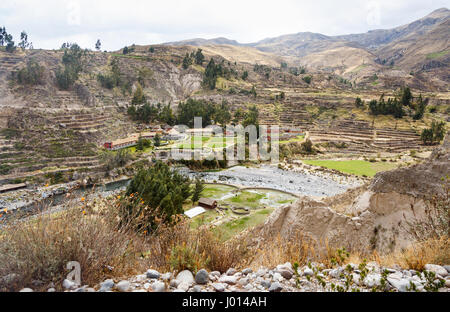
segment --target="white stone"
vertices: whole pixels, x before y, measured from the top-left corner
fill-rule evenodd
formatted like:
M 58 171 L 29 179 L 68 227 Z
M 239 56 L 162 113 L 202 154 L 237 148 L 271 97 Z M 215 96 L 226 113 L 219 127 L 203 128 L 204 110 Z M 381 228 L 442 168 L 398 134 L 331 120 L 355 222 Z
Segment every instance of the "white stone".
M 443 277 L 446 277 L 448 274 L 447 270 L 443 267 L 439 265 L 430 264 L 426 264 L 424 268 L 428 271 L 433 272 Z
M 398 278 L 398 275 L 390 274 L 387 278 L 387 279 L 390 284 L 401 292 L 406 292 L 408 287 L 410 287 L 410 279 Z
M 131 286 L 129 281 L 123 280 L 116 284 L 116 289 L 120 292 L 126 292 L 130 290 L 130 286 Z
M 161 282 L 155 282 L 152 286 L 153 291 L 156 292 L 165 292 L 166 288 L 165 283 Z
M 382 285 L 381 284 L 381 275 L 377 273 L 369 273 L 364 280 L 364 285 L 365 285 L 370 288 L 371 288 Z
M 64 289 L 72 290 L 76 288 L 77 288 L 78 285 L 74 282 L 67 279 L 65 279 L 62 284 L 62 285 Z
M 312 276 L 314 274 L 313 270 L 307 267 L 303 270 L 303 274 L 306 276 Z
M 221 292 L 225 291 L 226 285 L 227 284 L 219 283 L 213 283 L 212 286 L 217 292 Z
M 180 281 L 180 283 L 184 282 L 188 284 L 189 286 L 194 284 L 194 277 L 192 273 L 188 270 L 184 270 L 177 274 L 176 280 Z
M 233 285 L 237 283 L 237 277 L 233 276 L 229 276 L 225 275 L 219 278 L 219 280 L 220 283 L 226 283 L 232 285 Z
M 184 281 L 183 281 L 178 285 L 177 289 L 179 290 L 183 290 L 181 291 L 187 292 L 190 286 L 190 284 Z

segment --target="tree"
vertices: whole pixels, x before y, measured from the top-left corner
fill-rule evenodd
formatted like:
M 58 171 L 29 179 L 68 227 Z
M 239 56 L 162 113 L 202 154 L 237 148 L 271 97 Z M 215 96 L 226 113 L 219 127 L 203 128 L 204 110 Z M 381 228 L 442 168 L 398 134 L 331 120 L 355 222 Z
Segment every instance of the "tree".
M 197 100 L 189 98 L 186 102 L 181 102 L 178 107 L 178 111 L 177 120 L 178 124 L 186 125 L 191 128 L 194 126 L 194 117 L 202 117 L 203 126 L 207 126 L 211 125 L 216 112 L 216 108 L 213 103 L 205 100 Z
M 0 27 L 0 46 L 3 46 L 6 40 L 6 33 L 7 35 L 5 27 Z
M 248 71 L 244 71 L 241 77 L 243 79 L 241 80 L 246 80 L 248 77 Z
M 18 45 L 23 50 L 30 47 L 31 45 L 32 44 L 28 42 L 28 36 L 26 32 L 24 31 L 22 31 L 20 36 L 21 40 Z
M 198 177 L 195 180 L 195 184 L 193 193 L 192 198 L 192 202 L 195 203 L 200 199 L 201 194 L 205 188 L 204 185 L 203 181 Z
M 401 89 L 400 101 L 403 106 L 411 106 L 411 102 L 413 98 L 413 96 L 409 87 L 404 87 L 406 88 Z
M 421 138 L 422 142 L 426 145 L 430 145 L 433 144 L 433 131 L 430 127 L 430 129 L 423 129 L 421 134 Z
M 250 92 L 254 97 L 255 99 L 257 96 L 257 94 L 255 86 L 253 84 L 251 91 Z
M 100 39 L 98 39 L 95 45 L 95 49 L 98 51 L 102 50 L 101 49 L 101 43 Z
M 175 123 L 175 117 L 173 113 L 172 109 L 170 106 L 170 104 L 166 104 L 161 110 L 158 115 L 158 117 L 160 121 L 169 125 L 174 125 Z
M 230 122 L 231 118 L 231 113 L 230 113 L 228 104 L 224 99 L 220 105 L 217 105 L 214 116 L 214 121 L 222 126 L 224 126 Z
M 159 161 L 147 169 L 142 169 L 134 176 L 126 190 L 127 199 L 121 203 L 120 212 L 121 222 L 129 224 L 134 224 L 137 231 L 149 233 L 153 232 L 161 222 L 167 224 L 175 224 L 178 219 L 174 217 L 183 213 L 183 204 L 191 194 L 190 186 L 191 180 L 187 177 L 170 168 L 168 165 Z
M 2 47 L 5 42 L 6 44 L 6 52 L 11 53 L 13 53 L 15 50 L 15 42 L 13 41 L 13 37 L 12 35 L 7 33 L 5 27 L 3 27 L 2 32 Z
M 161 146 L 161 139 L 159 134 L 157 133 L 154 138 L 154 146 L 157 147 Z
M 433 121 L 431 127 L 432 128 L 423 129 L 421 134 L 421 138 L 424 144 L 428 144 L 430 145 L 440 143 L 444 138 L 446 131 L 446 123 L 442 121 L 442 122 Z
M 195 63 L 198 65 L 203 65 L 203 63 L 205 58 L 202 52 L 202 49 L 199 48 L 196 52 L 195 57 Z
M 154 53 L 155 51 L 154 47 L 150 47 L 149 50 L 150 53 Z
M 426 108 L 428 104 L 429 99 L 428 98 L 424 100 L 422 97 L 421 93 L 417 99 L 417 103 L 415 105 L 415 114 L 413 115 L 413 119 L 415 120 L 419 120 L 423 118 L 425 111 Z
M 64 68 L 59 67 L 56 73 L 56 77 L 57 83 L 60 89 L 67 90 L 71 87 L 78 78 L 80 72 L 84 70 L 85 64 L 85 59 L 87 55 L 87 50 L 82 50 L 79 45 L 75 43 L 71 44 L 65 42 L 62 46 L 64 53 L 62 61 Z
M 361 98 L 357 97 L 355 101 L 355 106 L 358 108 L 360 108 L 364 106 L 364 101 L 361 100 Z
M 259 113 L 259 112 L 256 106 L 257 105 L 252 105 L 249 109 L 244 115 L 244 119 L 242 123 L 242 124 L 244 128 L 250 125 L 254 125 L 258 130 L 259 124 L 259 119 L 258 121 Z
M 152 144 L 150 140 L 146 139 L 140 137 L 138 140 L 136 147 L 136 150 L 142 151 L 146 149 L 147 148 L 151 147 L 151 143 Z
M 188 69 L 191 64 L 192 66 L 193 61 L 191 57 L 187 52 L 185 56 L 186 57 L 184 57 L 182 65 L 183 69 Z
M 129 53 L 130 53 L 129 49 L 126 45 L 123 49 L 123 52 L 121 52 L 125 55 Z
M 204 85 L 205 86 L 211 90 L 215 89 L 218 76 L 218 68 L 215 63 L 213 58 L 211 58 L 210 62 L 209 62 L 205 71 L 203 83 Z
M 144 96 L 143 89 L 140 83 L 137 83 L 136 89 L 133 96 L 132 103 L 133 105 L 142 104 L 146 101 L 145 94 Z

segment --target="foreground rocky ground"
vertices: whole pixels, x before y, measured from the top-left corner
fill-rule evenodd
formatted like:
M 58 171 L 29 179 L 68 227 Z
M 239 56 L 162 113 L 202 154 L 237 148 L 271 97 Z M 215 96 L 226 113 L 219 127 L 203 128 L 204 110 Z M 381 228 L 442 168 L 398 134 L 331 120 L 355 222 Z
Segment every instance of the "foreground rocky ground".
M 61 287 L 67 292 L 206 292 L 327 292 L 331 291 L 344 292 L 348 291 L 353 292 L 383 291 L 400 292 L 414 291 L 425 292 L 435 291 L 442 292 L 450 292 L 450 265 L 443 266 L 428 264 L 423 272 L 398 268 L 383 268 L 372 262 L 359 265 L 350 264 L 343 266 L 336 266 L 332 269 L 326 268 L 321 264 L 313 263 L 300 268 L 293 267 L 290 262 L 280 265 L 273 269 L 261 268 L 256 271 L 248 268 L 241 271 L 231 268 L 223 274 L 217 271 L 209 272 L 203 269 L 194 274 L 188 270 L 181 271 L 176 275 L 169 273 L 163 273 L 150 269 L 146 273 L 124 280 L 116 281 L 109 279 L 94 287 L 76 285 L 73 281 L 65 280 Z M 48 292 L 56 292 L 54 285 L 49 285 Z M 32 288 L 25 288 L 20 292 L 32 292 Z

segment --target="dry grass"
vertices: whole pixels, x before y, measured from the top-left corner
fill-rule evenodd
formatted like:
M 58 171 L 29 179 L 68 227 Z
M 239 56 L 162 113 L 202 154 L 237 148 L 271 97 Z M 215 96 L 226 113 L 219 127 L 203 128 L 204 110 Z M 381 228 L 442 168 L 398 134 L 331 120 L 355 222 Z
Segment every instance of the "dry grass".
M 288 262 L 292 263 L 297 263 L 300 265 L 305 265 L 309 262 L 319 262 L 327 265 L 331 265 L 331 260 L 334 256 L 336 250 L 331 250 L 326 242 L 319 242 L 327 248 L 317 248 L 317 243 L 299 231 L 294 234 L 289 236 L 289 240 L 278 234 L 276 237 L 267 237 L 260 242 L 259 246 L 255 247 L 252 251 L 253 256 L 247 260 L 251 262 L 251 267 L 255 269 L 262 267 L 271 267 Z
M 34 284 L 38 281 L 43 288 L 51 282 L 58 286 L 65 278 L 68 273 L 66 266 L 69 261 L 76 261 L 80 263 L 83 284 L 91 284 L 106 276 L 129 273 L 134 267 L 134 251 L 137 247 L 134 242 L 135 235 L 124 228 L 120 228 L 111 220 L 96 215 L 88 214 L 84 210 L 73 208 L 54 214 L 43 212 L 26 221 L 19 221 L 13 222 L 3 228 L 0 240 L 0 277 L 11 273 L 16 274 L 15 283 L 7 285 L 0 285 L 5 290 L 16 290 Z M 114 268 L 112 272 L 108 267 Z
M 208 227 L 203 226 L 197 229 L 191 229 L 188 221 L 184 221 L 173 227 L 162 227 L 158 231 L 152 238 L 150 242 L 150 252 L 145 256 L 154 267 L 164 271 L 179 271 L 188 269 L 194 272 L 202 268 L 212 271 L 217 271 L 224 272 L 231 267 L 240 267 L 245 263 L 248 255 L 245 243 L 235 240 L 223 241 L 220 236 L 215 233 Z
M 434 238 L 421 242 L 415 243 L 405 250 L 396 252 L 391 254 L 379 257 L 374 257 L 374 260 L 384 265 L 389 266 L 396 264 L 405 269 L 412 269 L 422 271 L 426 264 L 448 265 L 450 262 L 450 242 L 449 237 L 445 236 L 438 238 Z
M 201 268 L 223 272 L 232 267 L 237 267 L 244 262 L 247 250 L 244 244 L 237 241 L 224 242 L 209 229 L 204 227 L 193 231 L 185 220 L 174 226 L 161 225 L 153 235 L 143 235 L 135 232 L 131 224 L 119 223 L 117 204 L 117 200 L 102 200 L 93 204 L 75 205 L 67 204 L 69 208 L 57 213 L 51 213 L 45 210 L 28 219 L 11 221 L 2 228 L 0 234 L 0 291 L 16 291 L 26 287 L 45 291 L 52 282 L 59 290 L 69 271 L 65 268 L 68 262 L 75 261 L 80 262 L 82 284 L 93 286 L 108 278 L 123 279 L 135 274 L 141 274 L 151 267 L 166 272 L 175 272 L 185 269 L 191 269 L 194 273 Z M 1 278 L 12 274 L 16 275 L 13 282 L 7 282 Z

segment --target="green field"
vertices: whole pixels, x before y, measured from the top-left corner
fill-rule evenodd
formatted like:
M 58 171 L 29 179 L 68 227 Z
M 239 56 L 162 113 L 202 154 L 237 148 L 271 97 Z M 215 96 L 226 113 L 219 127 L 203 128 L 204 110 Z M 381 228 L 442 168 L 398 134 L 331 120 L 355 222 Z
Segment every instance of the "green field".
M 268 216 L 273 212 L 273 209 L 265 209 L 259 210 L 247 216 L 241 217 L 235 220 L 222 224 L 215 229 L 221 236 L 222 240 L 227 240 L 238 234 L 246 229 L 251 228 L 263 223 Z
M 220 235 L 222 239 L 228 239 L 246 229 L 263 223 L 268 215 L 276 208 L 285 204 L 292 203 L 296 198 L 293 196 L 282 192 L 267 190 L 260 190 L 256 189 L 246 190 L 239 190 L 231 186 L 211 184 L 205 184 L 205 188 L 200 197 L 213 198 L 219 202 L 219 206 L 231 208 L 232 205 L 236 208 L 250 208 L 250 215 L 236 215 L 229 209 L 221 211 L 227 220 L 215 229 Z M 222 214 L 215 210 L 208 210 L 201 215 L 196 217 L 191 220 L 191 227 L 196 228 L 201 225 L 209 224 Z M 193 207 L 191 202 L 184 207 L 185 211 Z
M 318 166 L 336 170 L 344 173 L 351 174 L 359 176 L 364 176 L 373 177 L 377 173 L 383 171 L 387 171 L 395 168 L 398 166 L 394 163 L 384 162 L 375 162 L 373 163 L 368 161 L 360 160 L 334 161 L 336 160 L 303 160 L 303 162 L 309 165 Z
M 301 135 L 295 138 L 291 138 L 293 139 L 279 141 L 279 144 L 284 144 L 294 142 L 301 142 L 303 141 L 305 136 L 303 135 Z
M 450 52 L 448 51 L 443 51 L 439 52 L 431 53 L 427 55 L 427 59 L 434 59 L 442 57 L 448 54 Z

